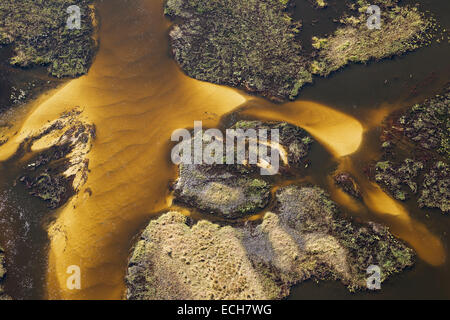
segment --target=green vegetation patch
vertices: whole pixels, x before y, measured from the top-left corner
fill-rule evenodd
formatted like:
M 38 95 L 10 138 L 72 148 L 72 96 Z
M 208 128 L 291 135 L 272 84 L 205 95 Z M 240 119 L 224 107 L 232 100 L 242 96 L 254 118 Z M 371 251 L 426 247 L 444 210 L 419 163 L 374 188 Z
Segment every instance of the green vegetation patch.
M 240 218 L 263 209 L 269 203 L 271 185 L 257 176 L 253 177 L 241 175 L 239 169 L 242 165 L 236 166 L 223 164 L 207 165 L 199 165 L 190 164 L 186 165 L 180 165 L 179 172 L 179 177 L 174 186 L 175 201 L 179 203 L 194 207 L 206 213 L 212 214 L 227 218 Z
M 303 129 L 285 122 L 278 122 L 241 120 L 235 123 L 232 128 L 235 129 L 241 129 L 246 130 L 250 129 L 261 130 L 267 130 L 268 133 L 271 130 L 279 130 L 279 137 L 281 146 L 283 146 L 286 152 L 289 166 L 296 167 L 304 166 L 308 163 L 305 160 L 310 151 L 313 140 L 309 134 Z
M 446 160 L 450 159 L 450 87 L 449 85 L 444 93 L 427 100 L 421 104 L 417 104 L 407 110 L 403 116 L 399 120 L 399 125 L 403 128 L 405 136 L 422 148 L 436 151 L 442 155 Z
M 206 0 L 168 0 L 165 7 L 165 14 L 173 18 L 182 18 L 183 22 L 175 26 L 170 34 L 174 56 L 181 67 L 189 76 L 201 80 L 238 87 L 242 87 L 251 92 L 257 93 L 273 99 L 281 99 L 294 98 L 303 85 L 313 80 L 307 66 L 307 60 L 301 54 L 301 46 L 296 36 L 299 31 L 299 25 L 293 21 L 287 11 L 290 0 L 218 0 L 214 1 Z
M 195 208 L 203 212 L 227 218 L 235 219 L 259 212 L 269 204 L 271 198 L 270 191 L 272 187 L 270 178 L 260 175 L 260 169 L 256 163 L 248 163 L 250 151 L 257 155 L 259 146 L 253 146 L 247 135 L 245 141 L 246 154 L 244 163 L 230 165 L 226 164 L 226 148 L 223 149 L 223 164 L 179 164 L 179 176 L 173 187 L 176 202 Z M 254 130 L 255 136 L 262 130 L 279 130 L 279 150 L 283 155 L 279 161 L 280 168 L 279 173 L 284 172 L 292 168 L 296 169 L 305 167 L 308 162 L 307 157 L 310 150 L 310 146 L 313 142 L 312 138 L 302 129 L 284 122 L 238 121 L 229 129 L 240 129 L 244 131 L 244 137 L 250 130 Z M 194 143 L 190 139 L 186 144 L 193 149 Z M 237 158 L 237 144 L 234 144 L 234 157 Z M 272 152 L 272 147 L 268 147 L 268 154 Z M 208 143 L 203 140 L 205 149 Z M 192 149 L 191 155 L 195 153 Z
M 375 178 L 376 182 L 381 184 L 388 189 L 395 198 L 402 201 L 409 198 L 409 192 L 416 194 L 418 190 L 418 187 L 416 182 L 420 172 L 424 169 L 424 165 L 422 162 L 413 160 L 408 158 L 401 163 L 397 165 L 394 164 L 389 161 L 382 161 L 377 163 L 375 167 L 376 173 Z
M 419 207 L 435 208 L 439 208 L 442 212 L 446 213 L 450 212 L 450 170 L 449 165 L 441 161 L 438 161 L 425 176 L 423 181 L 422 188 L 418 201 Z
M 322 262 L 328 265 L 331 270 L 327 273 L 325 278 L 330 277 L 334 279 L 339 279 L 352 291 L 365 287 L 366 272 L 369 265 L 378 265 L 381 270 L 381 282 L 396 273 L 414 264 L 414 252 L 403 243 L 394 237 L 385 226 L 374 223 L 360 224 L 347 219 L 342 215 L 337 206 L 330 198 L 328 194 L 318 187 L 306 187 L 288 186 L 277 191 L 277 210 L 281 221 L 301 234 L 303 239 L 307 239 L 314 235 L 322 234 L 331 237 L 337 241 L 338 247 L 343 249 L 342 251 L 334 249 L 334 254 L 327 246 L 327 242 L 318 241 L 313 245 L 317 253 L 322 252 Z
M 450 87 L 447 87 L 443 93 L 414 106 L 410 107 L 401 114 L 395 114 L 387 119 L 382 138 L 382 148 L 383 152 L 382 159 L 375 164 L 373 179 L 386 189 L 398 200 L 407 200 L 412 194 L 417 196 L 418 207 L 437 208 L 447 214 L 450 210 L 450 171 L 449 167 L 450 153 Z
M 395 1 L 374 1 L 368 2 L 363 0 L 359 0 L 351 6 L 353 13 L 345 16 L 339 21 L 343 24 L 332 34 L 324 38 L 313 37 L 313 46 L 317 51 L 317 55 L 312 62 L 312 72 L 322 76 L 326 76 L 350 63 L 360 62 L 364 63 L 372 59 L 378 60 L 407 52 L 418 48 L 428 41 L 430 36 L 426 32 L 433 24 L 415 7 L 397 6 Z M 368 16 L 367 11 L 369 5 L 378 5 L 381 9 L 381 29 L 368 29 L 367 22 Z
M 89 6 L 92 0 L 1 0 L 0 5 L 0 45 L 12 44 L 15 55 L 10 59 L 11 64 L 22 67 L 39 66 L 46 66 L 50 74 L 56 77 L 74 77 L 87 73 L 92 61 L 95 49 L 93 18 L 93 11 Z M 66 26 L 69 15 L 66 10 L 71 5 L 78 5 L 81 10 L 81 29 L 69 30 Z

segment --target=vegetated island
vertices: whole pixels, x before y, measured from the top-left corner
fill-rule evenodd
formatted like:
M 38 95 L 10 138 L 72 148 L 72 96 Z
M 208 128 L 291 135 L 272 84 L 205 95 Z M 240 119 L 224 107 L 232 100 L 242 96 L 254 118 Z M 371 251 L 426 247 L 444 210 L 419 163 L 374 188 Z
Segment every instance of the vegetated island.
M 369 2 L 364 0 L 354 1 L 347 1 L 347 8 L 335 30 L 325 37 L 315 36 L 311 39 L 314 52 L 306 52 L 303 48 L 298 36 L 302 32 L 300 23 L 292 19 L 293 0 L 276 1 L 260 0 L 167 0 L 164 13 L 176 22 L 170 33 L 173 55 L 183 71 L 189 76 L 201 80 L 242 88 L 250 92 L 262 95 L 274 101 L 281 101 L 297 97 L 301 88 L 314 80 L 312 75 L 325 76 L 351 63 L 382 59 L 407 52 L 429 43 L 435 22 L 428 18 L 415 7 L 398 5 L 398 0 L 383 1 L 376 0 Z M 382 29 L 373 31 L 367 27 L 368 5 L 378 5 L 381 9 Z M 323 2 L 318 0 L 318 7 L 326 7 Z
M 265 208 L 269 204 L 271 196 L 270 191 L 273 186 L 271 181 L 265 176 L 261 176 L 258 166 L 241 164 L 229 165 L 216 164 L 212 165 L 179 164 L 179 176 L 173 187 L 176 203 L 196 208 L 205 213 L 230 219 L 241 218 L 255 213 Z M 279 130 L 280 156 L 281 154 L 280 171 L 286 171 L 288 167 L 300 169 L 306 164 L 310 146 L 313 141 L 309 134 L 301 128 L 286 123 L 253 121 L 238 121 L 230 128 L 246 130 L 253 129 L 256 133 L 260 130 Z M 188 145 L 193 148 L 192 141 L 186 141 Z M 256 154 L 259 150 L 248 150 Z M 222 154 L 226 154 L 225 148 Z
M 97 50 L 96 29 L 96 14 L 92 0 L 79 0 L 71 1 L 67 0 L 45 1 L 21 0 L 5 0 L 0 2 L 0 52 L 6 61 L 0 61 L 0 70 L 5 76 L 0 84 L 0 90 L 4 91 L 0 99 L 0 146 L 9 140 L 8 129 L 12 127 L 11 120 L 12 113 L 20 106 L 25 104 L 44 92 L 61 84 L 65 79 L 77 77 L 87 73 L 92 63 Z M 74 5 L 79 6 L 81 15 L 81 29 L 67 29 L 67 21 L 70 15 L 67 11 L 67 8 Z M 28 69 L 39 69 L 39 72 L 29 72 Z M 6 117 L 1 116 L 7 113 L 11 114 Z M 48 75 L 44 75 L 46 68 Z
M 127 288 L 126 299 L 279 299 L 288 296 L 291 286 L 306 280 L 339 280 L 351 291 L 367 288 L 367 268 L 373 264 L 382 268 L 381 281 L 413 265 L 415 256 L 414 252 L 391 234 L 387 228 L 375 223 L 361 223 L 348 218 L 336 205 L 322 189 L 308 184 L 296 185 L 287 183 L 276 191 L 270 202 L 268 189 L 274 189 L 269 178 L 258 175 L 257 165 L 193 165 L 188 168 L 184 165 L 179 165 L 179 177 L 175 184 L 175 201 L 197 210 L 215 216 L 217 221 L 195 220 L 175 211 L 164 213 L 157 219 L 150 222 L 135 245 L 129 261 L 126 282 Z M 276 127 L 285 129 L 280 149 L 285 151 L 289 159 L 297 160 L 284 162 L 279 179 L 286 179 L 285 173 L 293 167 L 302 168 L 307 162 L 309 146 L 313 141 L 301 129 L 285 123 L 266 123 L 258 121 L 239 121 L 233 127 L 249 128 Z M 261 220 L 250 221 L 247 217 L 260 211 L 266 212 Z M 251 206 L 241 206 L 246 198 Z M 265 211 L 260 208 L 259 204 L 265 204 Z M 234 180 L 242 181 L 235 185 Z
M 96 135 L 95 126 L 87 122 L 83 117 L 83 112 L 79 107 L 64 113 L 57 119 L 51 122 L 34 135 L 28 137 L 22 142 L 12 159 L 23 167 L 21 176 L 16 180 L 24 185 L 31 195 L 47 202 L 49 208 L 55 209 L 65 204 L 70 198 L 77 193 L 82 185 L 86 182 L 89 169 L 89 161 L 87 157 L 91 149 Z
M 94 26 L 95 16 L 93 7 L 88 6 L 94 1 L 90 0 L 67 0 L 45 1 L 23 0 L 2 0 L 0 4 L 0 45 L 12 45 L 15 55 L 10 59 L 11 64 L 22 67 L 46 66 L 50 74 L 56 77 L 74 77 L 85 74 L 91 65 L 94 55 L 96 46 L 94 38 Z M 67 20 L 69 16 L 66 10 L 73 5 L 78 5 L 81 10 L 81 29 L 75 29 L 71 30 L 67 28 Z
M 384 121 L 384 128 L 381 137 L 382 157 L 369 170 L 370 176 L 394 197 L 398 200 L 404 201 L 413 198 L 421 208 L 436 208 L 445 213 L 450 213 L 450 84 L 442 93 L 419 104 L 413 106 L 401 112 L 395 112 Z

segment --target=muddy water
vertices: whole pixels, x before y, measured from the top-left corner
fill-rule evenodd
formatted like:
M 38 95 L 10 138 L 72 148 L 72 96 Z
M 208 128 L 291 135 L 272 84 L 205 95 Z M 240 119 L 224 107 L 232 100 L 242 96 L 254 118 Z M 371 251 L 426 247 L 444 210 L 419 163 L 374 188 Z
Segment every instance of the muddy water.
M 128 253 L 132 238 L 156 211 L 165 208 L 168 182 L 175 174 L 174 168 L 169 162 L 169 137 L 174 129 L 192 126 L 195 120 L 204 120 L 204 126 L 216 126 L 220 114 L 228 112 L 245 101 L 244 97 L 235 90 L 196 81 L 184 76 L 170 58 L 168 52 L 167 33 L 168 23 L 162 15 L 162 3 L 146 1 L 109 1 L 98 4 L 101 19 L 100 50 L 88 76 L 70 82 L 32 111 L 18 135 L 2 148 L 2 157 L 6 157 L 13 152 L 21 139 L 67 109 L 77 105 L 84 109 L 84 113 L 97 127 L 97 139 L 89 156 L 91 170 L 86 188 L 92 189 L 92 196 L 82 190 L 59 214 L 57 221 L 49 230 L 50 244 L 49 248 L 47 298 L 120 298 L 124 289 L 123 280 Z M 80 265 L 82 273 L 82 290 L 74 293 L 66 290 L 66 268 L 71 265 Z
M 8 254 L 6 264 L 9 272 L 6 284 L 6 289 L 11 295 L 25 299 L 39 299 L 45 295 L 47 248 L 48 243 L 47 238 L 47 234 L 43 226 L 43 221 L 48 218 L 49 209 L 40 201 L 29 196 L 24 187 L 20 184 L 14 185 L 14 181 L 19 175 L 19 168 L 11 170 L 14 166 L 7 164 L 0 164 L 0 241 L 2 246 Z
M 193 126 L 194 120 L 203 120 L 205 127 L 218 126 L 221 116 L 233 111 L 249 117 L 284 120 L 303 126 L 321 143 L 312 148 L 312 166 L 308 170 L 309 180 L 328 189 L 336 201 L 352 215 L 363 220 L 376 220 L 390 225 L 395 233 L 413 246 L 418 252 L 420 257 L 416 268 L 386 283 L 381 294 L 372 295 L 360 294 L 350 296 L 340 284 L 328 283 L 319 285 L 307 283 L 293 289 L 292 298 L 395 297 L 450 297 L 450 265 L 447 259 L 449 220 L 437 212 L 414 209 L 412 203 L 400 206 L 361 176 L 364 166 L 378 155 L 377 126 L 386 113 L 438 91 L 449 78 L 448 44 L 435 45 L 404 57 L 369 66 L 353 66 L 302 91 L 301 101 L 276 106 L 233 89 L 200 82 L 184 76 L 169 56 L 167 38 L 169 22 L 162 17 L 162 0 L 140 0 L 132 1 L 110 0 L 97 3 L 100 15 L 100 50 L 88 75 L 72 81 L 50 95 L 43 98 L 33 107 L 16 136 L 0 149 L 0 159 L 5 160 L 12 155 L 22 139 L 73 106 L 82 106 L 85 114 L 97 127 L 98 137 L 89 156 L 91 172 L 87 183 L 78 195 L 57 213 L 57 219 L 48 230 L 49 241 L 42 237 L 37 220 L 46 210 L 24 202 L 24 210 L 34 214 L 35 233 L 24 237 L 48 254 L 45 293 L 35 292 L 35 296 L 54 298 L 117 299 L 122 297 L 127 256 L 135 235 L 156 214 L 167 207 L 169 201 L 167 184 L 175 177 L 175 169 L 170 163 L 169 137 L 173 130 Z M 360 179 L 365 191 L 363 204 L 356 203 L 334 187 L 327 176 L 337 167 L 351 171 Z M 82 290 L 74 292 L 66 289 L 66 267 L 79 264 L 82 274 Z M 423 1 L 423 5 L 444 15 L 447 6 L 444 1 Z M 11 219 L 14 215 L 14 201 L 9 201 L 9 209 L 1 211 L 3 217 Z M 6 183 L 0 188 L 21 195 L 21 191 Z M 18 276 L 40 272 L 29 269 L 12 273 Z M 1 179 L 12 181 L 13 175 L 4 175 L 0 168 Z M 26 219 L 10 226 L 11 231 L 25 223 Z M 13 237 L 11 233 L 0 239 L 4 243 Z M 20 292 L 16 292 L 18 298 L 30 297 Z M 12 287 L 15 281 L 10 277 L 7 284 Z M 92 196 L 85 192 L 86 188 L 92 189 Z M 36 261 L 41 270 L 45 263 Z

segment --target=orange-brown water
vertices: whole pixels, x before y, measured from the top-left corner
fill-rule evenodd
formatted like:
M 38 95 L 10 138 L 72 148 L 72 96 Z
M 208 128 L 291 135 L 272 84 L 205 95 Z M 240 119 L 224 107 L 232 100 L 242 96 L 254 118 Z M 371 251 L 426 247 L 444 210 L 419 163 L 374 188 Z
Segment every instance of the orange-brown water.
M 287 103 L 277 108 L 264 103 L 261 101 L 256 105 L 252 103 L 253 107 L 245 108 L 242 114 L 251 116 L 261 119 L 270 119 L 282 121 L 288 121 L 307 130 L 335 156 L 339 163 L 338 170 L 350 172 L 355 177 L 362 188 L 363 201 L 369 210 L 377 214 L 390 216 L 390 221 L 394 233 L 414 247 L 420 257 L 432 265 L 440 265 L 445 262 L 446 254 L 443 246 L 439 239 L 428 231 L 422 224 L 411 219 L 406 209 L 398 202 L 388 195 L 377 185 L 371 182 L 360 172 L 356 171 L 353 163 L 352 154 L 358 151 L 363 138 L 364 128 L 356 119 L 342 113 L 316 103 L 303 101 Z M 327 185 L 338 202 L 353 211 L 358 211 L 360 204 L 337 188 L 332 182 Z M 367 157 L 370 153 L 365 152 L 363 156 Z M 380 109 L 380 113 L 385 113 L 384 109 Z M 365 159 L 369 161 L 376 157 Z
M 405 208 L 393 200 L 354 169 L 352 157 L 361 148 L 366 130 L 371 126 L 370 121 L 364 124 L 351 116 L 319 103 L 308 101 L 300 101 L 278 105 L 248 96 L 237 90 L 194 80 L 184 75 L 171 58 L 168 49 L 167 35 L 170 24 L 162 15 L 162 0 L 139 0 L 133 1 L 110 0 L 97 3 L 100 16 L 100 50 L 88 75 L 71 81 L 49 96 L 43 98 L 32 109 L 17 136 L 0 149 L 0 160 L 5 160 L 14 153 L 19 143 L 27 136 L 75 105 L 82 106 L 85 116 L 97 126 L 97 137 L 89 157 L 91 171 L 86 185 L 58 214 L 57 220 L 49 229 L 50 246 L 48 256 L 47 297 L 70 299 L 120 299 L 123 295 L 127 259 L 134 237 L 155 214 L 169 205 L 168 183 L 176 176 L 175 168 L 170 162 L 170 135 L 174 129 L 192 127 L 195 120 L 202 120 L 205 128 L 219 126 L 220 117 L 243 105 L 242 114 L 270 120 L 284 120 L 305 128 L 329 151 L 342 168 L 353 173 L 362 183 L 364 204 L 356 203 L 329 184 L 331 192 L 340 204 L 354 212 L 363 207 L 377 214 L 391 226 L 396 234 L 414 247 L 422 259 L 432 265 L 441 265 L 446 257 L 441 241 L 422 224 L 411 218 Z M 66 287 L 66 268 L 71 265 L 80 265 L 82 275 L 82 290 L 69 291 Z M 92 195 L 84 191 L 88 188 L 92 191 Z

